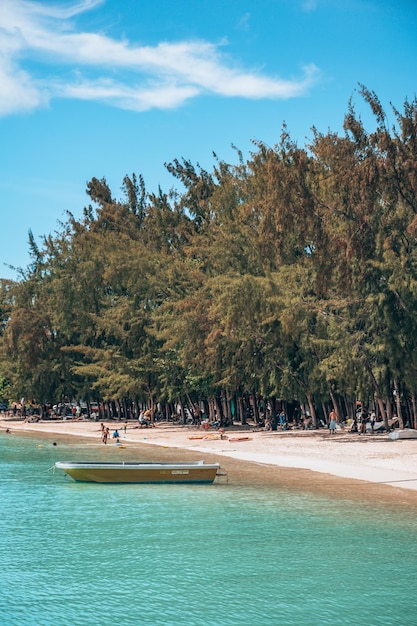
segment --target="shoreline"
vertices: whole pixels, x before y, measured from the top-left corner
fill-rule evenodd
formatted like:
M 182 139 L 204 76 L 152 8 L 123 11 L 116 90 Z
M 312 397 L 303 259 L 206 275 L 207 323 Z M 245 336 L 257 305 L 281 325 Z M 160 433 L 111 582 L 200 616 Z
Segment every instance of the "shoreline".
M 234 428 L 226 431 L 222 440 L 218 431 L 204 432 L 194 427 L 162 422 L 157 424 L 155 428 L 138 428 L 137 422 L 128 422 L 126 435 L 123 428 L 125 422 L 106 422 L 110 429 L 110 438 L 107 446 L 101 442 L 100 423 L 91 421 L 59 420 L 24 423 L 22 419 L 0 415 L 0 433 L 10 429 L 10 434 L 45 435 L 49 437 L 95 439 L 98 447 L 114 450 L 116 446 L 111 436 L 115 428 L 119 429 L 121 447 L 129 456 L 140 448 L 142 452 L 148 448 L 147 456 L 159 446 L 158 455 L 178 455 L 178 449 L 189 457 L 198 453 L 220 461 L 225 471 L 241 478 L 247 476 L 249 482 L 263 484 L 278 484 L 303 490 L 330 493 L 336 496 L 409 504 L 417 508 L 417 439 L 391 441 L 387 435 L 359 435 L 339 431 L 333 436 L 327 430 L 311 431 L 280 431 L 276 432 Z

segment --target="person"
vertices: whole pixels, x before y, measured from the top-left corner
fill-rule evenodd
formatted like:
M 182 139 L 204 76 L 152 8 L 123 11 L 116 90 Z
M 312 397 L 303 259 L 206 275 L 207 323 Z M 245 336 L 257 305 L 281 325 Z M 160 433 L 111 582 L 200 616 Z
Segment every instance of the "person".
M 102 435 L 102 440 L 104 444 L 107 444 L 107 441 L 109 433 L 109 428 L 107 427 L 106 429 L 106 426 L 103 430 Z
M 127 421 L 125 421 L 124 426 L 124 433 L 126 436 L 127 425 Z
M 139 423 L 141 429 L 143 426 L 147 428 L 151 425 L 151 412 L 148 410 L 144 412 L 142 410 L 139 416 Z
M 114 430 L 116 431 L 114 431 L 112 437 L 114 438 L 112 439 L 117 439 L 119 438 L 119 434 L 117 429 Z
M 368 415 L 366 411 L 364 409 L 361 413 L 360 420 L 360 433 L 358 434 L 366 434 L 366 426 L 368 419 Z
M 201 411 L 200 407 L 198 406 L 196 407 L 195 407 L 192 413 L 193 420 L 192 421 L 193 425 L 200 426 L 202 418 Z
M 334 409 L 330 412 L 329 417 L 330 421 L 329 422 L 329 427 L 330 435 L 334 435 L 335 433 L 337 420 L 337 416 L 335 410 L 334 412 Z
M 354 433 L 358 433 L 358 426 L 356 416 L 353 420 L 353 422 L 350 429 L 350 432 Z
M 375 425 L 376 419 L 376 415 L 374 411 L 371 414 L 370 419 L 371 429 L 371 433 L 373 436 L 374 432 Z

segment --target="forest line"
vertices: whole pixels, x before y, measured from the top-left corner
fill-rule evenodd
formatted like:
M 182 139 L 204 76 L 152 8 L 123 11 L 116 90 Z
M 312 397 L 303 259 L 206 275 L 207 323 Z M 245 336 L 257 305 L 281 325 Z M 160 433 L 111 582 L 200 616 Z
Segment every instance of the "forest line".
M 395 412 L 401 425 L 416 427 L 417 311 L 417 101 L 405 102 L 401 111 L 392 107 L 396 122 L 391 129 L 377 96 L 362 86 L 360 92 L 374 114 L 375 128 L 368 132 L 350 102 L 344 123 L 344 135 L 314 131 L 311 144 L 299 148 L 284 126 L 280 140 L 274 148 L 257 141 L 248 160 L 236 149 L 237 164 L 217 160 L 211 172 L 182 158 L 166 165 L 180 188 L 149 193 L 140 174 L 124 177 L 121 200 L 115 198 L 105 179 L 93 179 L 86 185 L 90 201 L 79 220 L 70 214 L 59 230 L 38 243 L 30 234 L 31 263 L 16 281 L 0 280 L 0 388 L 3 399 L 27 398 L 41 404 L 84 400 L 114 407 L 117 414 L 127 418 L 145 406 L 168 415 L 176 405 L 195 412 L 202 409 L 221 421 L 236 420 L 244 423 L 249 413 L 256 421 L 266 406 L 308 412 L 314 426 L 334 408 L 341 419 L 353 416 L 358 402 L 375 411 L 387 423 Z

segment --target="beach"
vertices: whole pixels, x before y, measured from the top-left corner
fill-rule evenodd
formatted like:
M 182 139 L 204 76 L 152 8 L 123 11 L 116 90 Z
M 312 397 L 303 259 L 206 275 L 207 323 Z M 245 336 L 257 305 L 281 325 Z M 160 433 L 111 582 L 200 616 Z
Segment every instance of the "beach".
M 41 421 L 35 423 L 25 422 L 21 419 L 2 415 L 0 419 L 0 432 L 10 431 L 7 436 L 24 434 L 28 436 L 45 437 L 48 441 L 69 438 L 83 439 L 102 447 L 105 454 L 115 450 L 116 442 L 111 436 L 116 427 L 119 432 L 119 453 L 130 459 L 139 457 L 185 460 L 195 460 L 200 458 L 219 461 L 232 480 L 263 484 L 269 483 L 300 490 L 319 492 L 337 497 L 379 501 L 417 507 L 417 439 L 391 441 L 387 434 L 361 435 L 339 430 L 332 437 L 328 430 L 288 431 L 273 432 L 247 428 L 234 427 L 225 431 L 222 436 L 219 431 L 203 431 L 195 427 L 160 422 L 153 428 L 139 428 L 136 422 L 128 422 L 125 433 L 124 422 L 109 421 L 110 435 L 107 445 L 102 444 L 100 422 L 66 419 Z

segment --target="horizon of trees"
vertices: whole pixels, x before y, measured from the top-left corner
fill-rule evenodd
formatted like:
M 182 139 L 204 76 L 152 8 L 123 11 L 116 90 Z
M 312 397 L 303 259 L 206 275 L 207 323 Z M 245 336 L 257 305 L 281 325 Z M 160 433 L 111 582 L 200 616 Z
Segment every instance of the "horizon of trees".
M 159 404 L 169 413 L 173 404 L 195 408 L 201 401 L 221 418 L 245 421 L 246 409 L 250 404 L 255 417 L 262 406 L 298 403 L 308 409 L 315 425 L 318 410 L 326 415 L 332 405 L 341 417 L 352 416 L 358 400 L 367 407 L 374 406 L 386 422 L 394 413 L 414 427 L 417 423 L 417 197 L 417 100 L 405 101 L 402 112 L 392 107 L 396 123 L 391 129 L 377 95 L 361 85 L 360 93 L 374 114 L 375 130 L 367 131 L 350 101 L 342 135 L 314 130 L 311 143 L 300 149 L 284 125 L 278 145 L 271 147 L 257 141 L 247 161 L 237 149 L 237 163 L 230 164 L 216 158 L 212 172 L 181 158 L 165 165 L 182 190 L 147 192 L 141 175 L 124 177 L 121 200 L 115 198 L 105 179 L 92 179 L 86 186 L 91 202 L 78 220 L 70 213 L 58 232 L 44 238 L 39 246 L 30 232 L 31 263 L 18 281 L 0 280 L 0 378 L 3 397 L 35 399 L 40 404 L 75 399 L 113 403 L 118 415 Z

